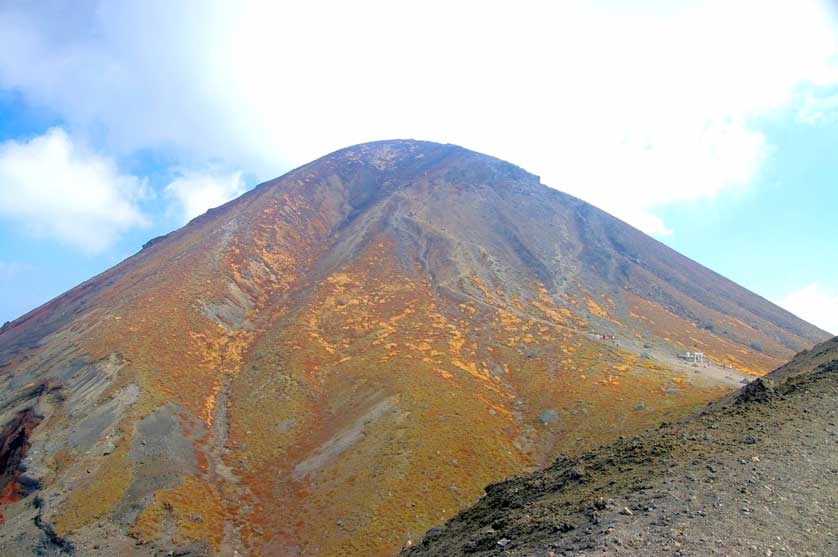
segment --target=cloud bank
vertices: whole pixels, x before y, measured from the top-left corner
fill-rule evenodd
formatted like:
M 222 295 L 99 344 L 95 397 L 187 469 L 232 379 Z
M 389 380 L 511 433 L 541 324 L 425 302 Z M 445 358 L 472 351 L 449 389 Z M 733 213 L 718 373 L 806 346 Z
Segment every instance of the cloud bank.
M 202 214 L 211 208 L 216 207 L 244 193 L 246 188 L 239 172 L 224 176 L 218 176 L 210 174 L 202 174 L 188 173 L 177 178 L 168 184 L 165 189 L 166 196 L 175 202 L 177 210 L 177 216 L 183 223 Z
M 542 176 L 544 182 L 596 204 L 650 233 L 667 234 L 670 228 L 654 212 L 663 205 L 713 198 L 726 190 L 747 187 L 772 151 L 753 120 L 788 105 L 802 84 L 822 85 L 838 83 L 834 25 L 825 2 L 729 2 L 631 3 L 631 12 L 620 2 L 516 3 L 514 11 L 504 2 L 407 4 L 390 2 L 286 3 L 151 0 L 142 3 L 86 2 L 67 4 L 56 17 L 54 3 L 7 3 L 0 10 L 0 32 L 7 47 L 0 51 L 0 86 L 20 90 L 30 102 L 43 104 L 64 119 L 74 135 L 107 148 L 113 158 L 145 149 L 163 151 L 184 168 L 216 167 L 231 173 L 243 170 L 265 180 L 340 147 L 374 139 L 410 137 L 455 143 L 510 160 Z
M 23 230 L 35 236 L 52 238 L 90 254 L 100 253 L 112 246 L 129 229 L 148 225 L 148 219 L 139 208 L 138 201 L 148 194 L 143 181 L 134 176 L 120 174 L 113 161 L 90 152 L 73 142 L 66 132 L 59 128 L 52 128 L 43 135 L 24 142 L 10 141 L 0 144 L 0 218 L 12 221 Z
M 776 303 L 801 318 L 819 327 L 832 334 L 838 334 L 838 290 L 813 283 L 789 294 L 784 298 Z

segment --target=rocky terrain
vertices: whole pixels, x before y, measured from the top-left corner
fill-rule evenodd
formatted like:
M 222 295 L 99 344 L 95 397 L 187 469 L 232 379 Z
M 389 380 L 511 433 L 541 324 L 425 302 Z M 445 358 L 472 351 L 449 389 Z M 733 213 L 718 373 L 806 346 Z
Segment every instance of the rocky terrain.
M 572 458 L 561 458 L 545 471 L 488 486 L 485 497 L 440 528 L 431 529 L 419 544 L 403 551 L 404 556 L 441 555 L 614 556 L 618 555 L 681 556 L 838 556 L 838 352 L 838 337 L 798 355 L 788 364 L 689 417 Z
M 0 330 L 0 514 L 0 554 L 160 555 L 389 555 L 477 500 L 488 483 L 545 466 L 561 454 L 577 454 L 665 421 L 674 421 L 827 338 L 827 334 L 586 203 L 541 184 L 539 178 L 511 164 L 455 146 L 413 141 L 387 141 L 346 148 L 266 183 L 164 237 L 151 239 L 140 252 Z M 703 352 L 705 361 L 684 360 L 685 352 Z

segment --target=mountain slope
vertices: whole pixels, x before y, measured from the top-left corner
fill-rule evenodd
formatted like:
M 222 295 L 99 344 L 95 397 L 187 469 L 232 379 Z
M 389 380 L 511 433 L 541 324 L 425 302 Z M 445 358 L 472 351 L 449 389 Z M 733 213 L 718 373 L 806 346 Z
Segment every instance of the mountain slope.
M 476 499 L 486 483 L 551 462 L 561 452 L 577 452 L 687 412 L 736 386 L 744 376 L 765 372 L 828 335 L 591 206 L 545 186 L 519 167 L 454 146 L 412 141 L 389 141 L 350 147 L 292 171 L 148 244 L 140 253 L 5 327 L 0 335 L 0 424 L 6 424 L 3 474 L 8 481 L 0 548 L 65 552 L 71 545 L 86 555 L 129 550 L 143 554 L 185 547 L 199 553 L 366 555 L 391 552 Z M 709 363 L 694 366 L 675 357 L 685 350 L 704 352 Z
M 419 545 L 403 551 L 405 555 L 524 555 L 531 556 L 588 555 L 838 555 L 838 484 L 835 480 L 838 394 L 838 336 L 794 358 L 791 362 L 689 419 L 662 427 L 570 459 L 561 459 L 544 471 L 487 487 L 487 496 L 440 528 L 430 531 Z

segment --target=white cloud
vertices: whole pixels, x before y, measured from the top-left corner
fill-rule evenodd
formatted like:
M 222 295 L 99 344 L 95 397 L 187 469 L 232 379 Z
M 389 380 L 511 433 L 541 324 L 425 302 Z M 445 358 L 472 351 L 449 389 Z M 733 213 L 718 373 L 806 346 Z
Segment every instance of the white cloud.
M 771 151 L 753 119 L 787 104 L 802 83 L 838 83 L 834 24 L 824 3 L 813 1 L 777 2 L 764 0 L 666 3 L 559 3 L 457 2 L 243 3 L 151 0 L 140 3 L 91 2 L 67 4 L 66 13 L 55 15 L 55 4 L 14 3 L 0 9 L 0 85 L 18 88 L 31 100 L 55 109 L 76 130 L 99 136 L 123 153 L 151 147 L 172 151 L 181 165 L 202 168 L 209 164 L 246 169 L 265 179 L 343 146 L 373 139 L 409 137 L 451 142 L 499 156 L 541 175 L 544 182 L 584 198 L 651 232 L 667 233 L 667 225 L 653 212 L 661 205 L 714 197 L 726 189 L 748 186 Z
M 826 125 L 838 122 L 838 95 L 832 95 L 820 96 L 809 94 L 803 98 L 802 105 L 798 113 L 798 117 L 802 122 L 812 125 Z
M 838 290 L 820 286 L 816 282 L 789 294 L 776 303 L 801 318 L 833 334 L 838 334 Z
M 241 177 L 241 172 L 225 175 L 218 175 L 194 173 L 188 173 L 180 176 L 166 186 L 165 193 L 168 198 L 174 201 L 179 218 L 184 222 L 202 214 L 211 208 L 216 207 L 244 193 L 246 189 Z
M 135 177 L 120 174 L 112 161 L 86 150 L 73 142 L 66 132 L 59 128 L 52 128 L 43 135 L 24 142 L 8 141 L 0 145 L 0 218 L 12 221 L 24 230 L 36 236 L 53 238 L 90 254 L 100 253 L 111 246 L 123 233 L 132 228 L 147 225 L 147 220 L 136 203 L 147 194 L 144 183 Z

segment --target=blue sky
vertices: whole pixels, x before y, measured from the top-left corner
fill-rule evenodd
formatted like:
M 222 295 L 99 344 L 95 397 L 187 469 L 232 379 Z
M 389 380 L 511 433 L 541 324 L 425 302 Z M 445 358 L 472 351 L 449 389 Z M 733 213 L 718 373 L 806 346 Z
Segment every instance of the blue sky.
M 293 7 L 251 2 L 148 2 L 129 4 L 86 0 L 78 2 L 2 3 L 0 13 L 0 322 L 11 320 L 134 253 L 148 240 L 274 176 L 340 147 L 368 140 L 407 137 L 455 143 L 509 160 L 541 176 L 546 183 L 598 205 L 689 256 L 831 332 L 838 332 L 838 65 L 835 12 L 828 2 L 642 2 L 546 3 L 407 4 L 390 2 L 310 3 Z

